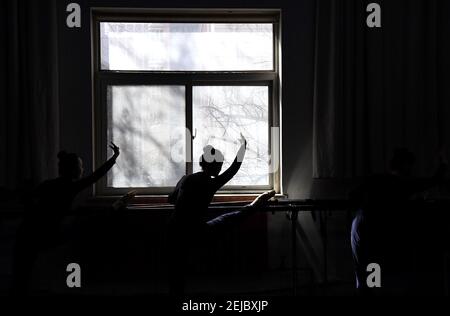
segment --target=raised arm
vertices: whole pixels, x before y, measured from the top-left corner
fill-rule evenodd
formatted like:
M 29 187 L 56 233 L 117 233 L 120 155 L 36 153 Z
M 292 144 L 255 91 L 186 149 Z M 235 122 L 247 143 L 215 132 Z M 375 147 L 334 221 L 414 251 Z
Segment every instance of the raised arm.
M 247 142 L 245 138 L 241 132 L 240 137 L 241 135 L 240 141 L 241 145 L 236 156 L 236 157 L 230 167 L 220 175 L 217 178 L 217 184 L 218 188 L 222 187 L 224 185 L 234 177 L 234 176 L 239 170 L 243 161 L 245 155 L 247 144 Z
M 115 163 L 117 158 L 120 154 L 120 150 L 118 146 L 111 142 L 111 143 L 112 144 L 108 146 L 113 150 L 113 156 L 109 159 L 101 166 L 91 174 L 77 181 L 77 184 L 78 190 L 82 190 L 88 187 L 96 182 L 106 174 L 112 167 Z

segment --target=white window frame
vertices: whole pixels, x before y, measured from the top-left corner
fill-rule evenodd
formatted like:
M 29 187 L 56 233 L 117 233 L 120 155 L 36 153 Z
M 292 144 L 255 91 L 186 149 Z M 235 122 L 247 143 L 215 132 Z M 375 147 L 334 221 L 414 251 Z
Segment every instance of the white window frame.
M 107 86 L 115 85 L 184 85 L 186 93 L 186 127 L 192 132 L 192 87 L 201 85 L 242 86 L 264 85 L 269 87 L 269 153 L 273 153 L 278 157 L 279 165 L 274 172 L 269 174 L 269 185 L 257 186 L 228 185 L 218 192 L 222 194 L 256 194 L 269 189 L 274 189 L 280 194 L 281 154 L 281 143 L 278 139 L 276 148 L 272 148 L 272 127 L 280 128 L 280 109 L 281 105 L 280 94 L 281 77 L 280 60 L 280 21 L 281 11 L 277 9 L 259 9 L 255 10 L 241 9 L 136 9 L 111 8 L 91 8 L 91 28 L 93 103 L 93 143 L 94 147 L 93 154 L 94 167 L 97 168 L 107 160 Z M 193 23 L 197 22 L 210 23 L 271 23 L 273 27 L 274 44 L 273 61 L 273 69 L 269 71 L 150 71 L 130 71 L 102 70 L 100 66 L 100 22 L 178 22 Z M 107 187 L 107 179 L 104 177 L 96 183 L 94 194 L 100 196 L 122 195 L 132 188 L 142 195 L 166 195 L 172 191 L 174 187 L 124 188 L 115 188 Z M 187 155 L 190 155 L 190 162 L 186 162 L 186 174 L 191 174 L 193 170 L 192 141 L 188 136 L 186 140 Z

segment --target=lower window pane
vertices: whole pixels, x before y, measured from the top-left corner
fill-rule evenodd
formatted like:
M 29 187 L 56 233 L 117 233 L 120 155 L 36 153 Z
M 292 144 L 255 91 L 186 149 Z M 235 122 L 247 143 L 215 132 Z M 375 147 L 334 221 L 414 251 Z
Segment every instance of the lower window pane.
M 227 185 L 242 185 L 246 186 L 257 185 L 269 185 L 269 118 L 268 114 L 269 102 L 269 88 L 265 86 L 194 86 L 193 91 L 193 126 L 196 133 L 193 146 L 194 164 L 194 171 L 200 171 L 198 161 L 203 151 L 203 147 L 209 144 L 223 152 L 225 159 L 222 171 L 229 167 L 234 159 L 240 145 L 238 141 L 241 133 L 247 138 L 248 146 L 245 158 L 240 170 Z
M 185 173 L 185 86 L 109 86 L 107 92 L 107 105 L 108 139 L 120 146 L 121 154 L 116 165 L 108 175 L 107 186 L 117 188 L 124 187 L 151 187 L 174 186 Z

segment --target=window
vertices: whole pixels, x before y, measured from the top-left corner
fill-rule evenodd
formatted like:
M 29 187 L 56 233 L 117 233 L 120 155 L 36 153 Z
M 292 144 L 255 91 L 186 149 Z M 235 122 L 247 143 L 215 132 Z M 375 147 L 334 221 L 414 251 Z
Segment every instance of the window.
M 230 71 L 273 70 L 273 25 L 257 23 L 238 24 L 224 23 L 126 23 L 100 22 L 101 70 L 169 71 Z
M 107 150 L 107 141 L 114 141 L 121 149 L 121 156 L 115 168 L 95 186 L 98 195 L 119 194 L 131 188 L 150 194 L 164 194 L 170 192 L 183 175 L 199 171 L 198 161 L 204 146 L 210 144 L 221 150 L 225 155 L 224 170 L 233 160 L 239 147 L 238 140 L 241 132 L 247 139 L 249 144 L 245 159 L 239 172 L 222 192 L 255 192 L 272 188 L 279 189 L 279 167 L 274 165 L 279 163 L 279 99 L 278 26 L 279 12 L 268 10 L 250 11 L 192 10 L 170 11 L 106 10 L 93 10 L 93 64 L 96 166 L 100 165 L 110 154 Z

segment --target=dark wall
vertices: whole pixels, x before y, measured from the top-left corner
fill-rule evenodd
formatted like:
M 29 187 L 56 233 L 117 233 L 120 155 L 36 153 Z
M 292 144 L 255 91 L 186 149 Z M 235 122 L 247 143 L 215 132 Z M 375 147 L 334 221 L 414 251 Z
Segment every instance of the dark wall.
M 92 99 L 91 76 L 90 8 L 94 7 L 183 8 L 181 7 L 200 8 L 278 8 L 282 10 L 282 146 L 282 180 L 284 193 L 294 198 L 307 197 L 310 191 L 312 178 L 312 117 L 314 41 L 315 0 L 289 1 L 270 0 L 232 1 L 201 1 L 197 0 L 185 1 L 170 0 L 166 1 L 85 1 L 78 1 L 82 10 L 82 29 L 69 29 L 65 24 L 67 4 L 73 1 L 58 1 L 59 21 L 59 44 L 61 123 L 61 148 L 80 153 L 84 159 L 86 172 L 92 170 Z

